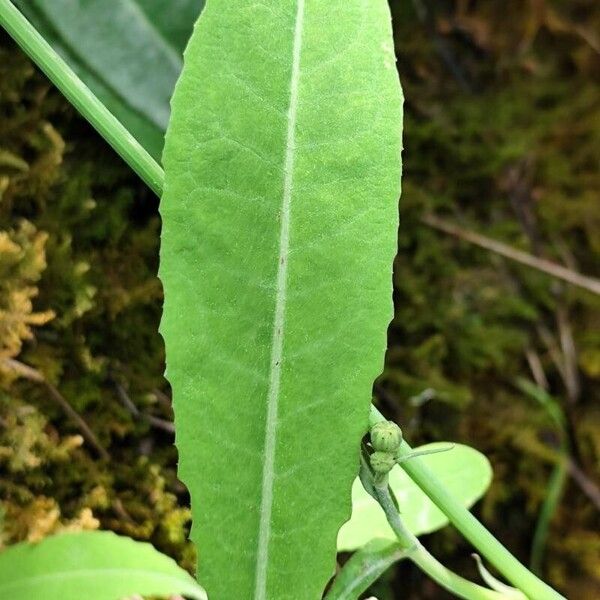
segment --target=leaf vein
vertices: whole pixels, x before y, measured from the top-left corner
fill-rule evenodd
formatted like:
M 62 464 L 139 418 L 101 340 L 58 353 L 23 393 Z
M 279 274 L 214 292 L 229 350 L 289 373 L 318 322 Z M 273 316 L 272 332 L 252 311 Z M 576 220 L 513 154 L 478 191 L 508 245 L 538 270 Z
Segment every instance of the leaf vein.
M 287 117 L 287 134 L 285 151 L 278 266 L 277 277 L 277 287 L 271 353 L 269 384 L 267 398 L 267 411 L 265 429 L 264 460 L 262 484 L 257 561 L 255 585 L 255 600 L 267 600 L 267 571 L 269 560 L 269 547 L 272 513 L 278 409 L 284 334 L 291 209 L 293 190 L 293 174 L 295 158 L 296 128 L 299 94 L 300 69 L 305 0 L 298 0 L 293 40 L 289 107 Z

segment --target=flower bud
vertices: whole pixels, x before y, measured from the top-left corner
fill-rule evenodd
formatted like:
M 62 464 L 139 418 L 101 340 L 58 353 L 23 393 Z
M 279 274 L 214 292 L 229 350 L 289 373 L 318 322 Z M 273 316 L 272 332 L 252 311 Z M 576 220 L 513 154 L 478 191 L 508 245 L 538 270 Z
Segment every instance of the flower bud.
M 393 468 L 396 463 L 395 456 L 391 453 L 375 451 L 370 457 L 370 463 L 373 470 L 376 474 L 381 475 L 388 473 Z
M 402 433 L 400 427 L 396 424 L 390 421 L 382 421 L 375 424 L 371 429 L 370 435 L 371 443 L 375 451 L 382 452 L 393 453 L 397 452 L 402 442 Z

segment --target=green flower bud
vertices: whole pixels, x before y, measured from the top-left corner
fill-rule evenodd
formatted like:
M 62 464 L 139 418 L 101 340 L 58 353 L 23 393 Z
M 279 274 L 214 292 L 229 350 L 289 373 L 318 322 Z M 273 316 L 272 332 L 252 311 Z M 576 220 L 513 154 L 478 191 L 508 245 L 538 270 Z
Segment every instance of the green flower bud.
M 395 455 L 385 452 L 375 451 L 370 457 L 370 463 L 373 470 L 376 474 L 381 475 L 388 473 L 393 468 L 396 463 Z
M 376 451 L 381 452 L 396 453 L 402 442 L 402 433 L 400 427 L 396 424 L 390 421 L 382 421 L 377 423 L 371 428 L 370 437 L 372 446 Z

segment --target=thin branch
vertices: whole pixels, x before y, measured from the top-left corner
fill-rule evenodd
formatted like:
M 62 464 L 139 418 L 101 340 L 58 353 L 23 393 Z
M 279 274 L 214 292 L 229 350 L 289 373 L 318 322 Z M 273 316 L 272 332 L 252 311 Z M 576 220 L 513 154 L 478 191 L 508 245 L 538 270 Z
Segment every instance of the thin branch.
M 433 228 L 473 244 L 509 259 L 527 266 L 596 294 L 600 296 L 600 280 L 593 277 L 587 276 L 550 261 L 538 257 L 482 235 L 462 228 L 431 214 L 421 217 L 423 223 Z
M 117 382 L 114 382 L 115 387 L 118 396 L 121 402 L 128 411 L 137 419 L 145 421 L 155 428 L 160 429 L 168 433 L 173 434 L 175 433 L 174 423 L 140 411 L 131 399 L 123 386 Z
M 568 469 L 569 473 L 573 479 L 579 486 L 582 491 L 600 512 L 600 490 L 598 487 L 578 465 L 571 459 L 568 464 Z
M 563 384 L 566 380 L 566 374 L 560 349 L 550 329 L 543 323 L 538 322 L 536 325 L 536 332 L 547 351 L 551 359 L 563 382 Z
M 565 385 L 569 402 L 576 403 L 580 396 L 581 392 L 581 387 L 577 361 L 577 353 L 567 309 L 563 302 L 560 302 L 556 312 L 557 321 L 560 343 L 562 351 L 565 376 Z
M 75 410 L 54 385 L 47 381 L 43 374 L 39 371 L 21 362 L 14 359 L 7 358 L 1 361 L 0 365 L 6 367 L 20 376 L 33 382 L 44 385 L 52 398 L 61 408 L 64 412 L 78 427 L 81 431 L 84 438 L 91 446 L 93 446 L 102 459 L 109 460 L 110 456 L 106 450 L 100 443 L 95 435 L 86 422 Z
M 549 391 L 549 384 L 545 374 L 539 354 L 529 345 L 525 350 L 525 356 L 537 386 L 546 391 Z

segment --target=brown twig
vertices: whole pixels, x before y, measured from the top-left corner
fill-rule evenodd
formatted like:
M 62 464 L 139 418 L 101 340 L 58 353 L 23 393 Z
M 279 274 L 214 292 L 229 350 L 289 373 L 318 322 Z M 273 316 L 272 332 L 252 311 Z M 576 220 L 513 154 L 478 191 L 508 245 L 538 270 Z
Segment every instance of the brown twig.
M 582 491 L 600 512 L 600 489 L 574 461 L 573 459 L 570 459 L 568 466 L 569 473 L 573 479 L 578 485 Z
M 541 360 L 538 353 L 530 346 L 525 349 L 525 355 L 533 377 L 537 386 L 546 391 L 549 391 L 549 384 L 544 371 Z
M 164 408 L 170 412 L 172 412 L 172 400 L 169 396 L 159 389 L 155 387 L 152 392 L 158 401 Z
M 150 424 L 151 426 L 171 434 L 175 433 L 174 424 L 171 422 L 140 411 L 130 398 L 125 388 L 119 382 L 114 382 L 115 387 L 118 396 L 121 402 L 128 411 L 137 419 L 143 420 Z
M 52 398 L 61 408 L 64 412 L 78 427 L 81 431 L 84 438 L 91 446 L 93 446 L 102 459 L 109 460 L 110 456 L 106 450 L 100 443 L 97 438 L 84 419 L 75 410 L 54 385 L 47 381 L 43 374 L 39 371 L 15 359 L 6 358 L 2 360 L 1 365 L 16 373 L 20 376 L 31 381 L 44 385 Z
M 541 341 L 544 345 L 551 359 L 563 382 L 565 381 L 566 377 L 562 355 L 554 336 L 548 327 L 543 322 L 538 322 L 536 325 L 536 332 Z
M 133 522 L 133 518 L 131 516 L 124 507 L 122 502 L 119 498 L 115 498 L 112 502 L 112 507 L 115 513 L 124 521 Z
M 596 294 L 600 296 L 600 280 L 579 273 L 563 266 L 520 250 L 477 233 L 462 228 L 446 221 L 432 214 L 427 214 L 420 219 L 423 223 L 433 228 L 522 264 L 532 268 Z
M 566 306 L 561 302 L 557 309 L 556 314 L 559 337 L 563 358 L 564 378 L 564 382 L 567 393 L 567 397 L 570 403 L 576 403 L 580 396 L 581 392 L 581 387 L 579 373 L 577 363 L 577 353 Z

